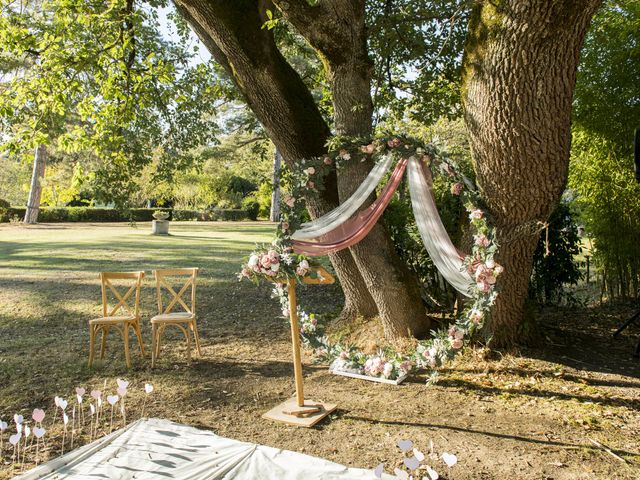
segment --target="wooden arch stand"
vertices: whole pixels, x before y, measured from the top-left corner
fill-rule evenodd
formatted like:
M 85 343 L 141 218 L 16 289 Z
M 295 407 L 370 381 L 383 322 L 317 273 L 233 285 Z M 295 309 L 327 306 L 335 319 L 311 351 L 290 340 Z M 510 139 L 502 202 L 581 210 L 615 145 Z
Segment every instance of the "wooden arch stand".
M 288 288 L 289 309 L 293 351 L 293 360 L 296 391 L 296 396 L 276 406 L 264 414 L 263 418 L 277 421 L 292 425 L 310 428 L 316 424 L 336 409 L 338 405 L 305 400 L 304 396 L 300 339 L 300 330 L 298 322 L 297 310 L 296 283 L 295 279 L 290 279 L 286 284 Z M 322 267 L 315 268 L 317 276 L 303 278 L 303 284 L 319 284 L 324 285 L 334 283 L 335 278 Z

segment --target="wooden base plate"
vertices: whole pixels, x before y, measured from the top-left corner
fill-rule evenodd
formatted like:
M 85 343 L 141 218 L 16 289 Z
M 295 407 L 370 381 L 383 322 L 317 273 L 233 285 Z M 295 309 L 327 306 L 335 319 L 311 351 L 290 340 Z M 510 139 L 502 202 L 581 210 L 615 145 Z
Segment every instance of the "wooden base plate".
M 298 407 L 295 397 L 280 404 L 263 414 L 263 418 L 281 422 L 291 425 L 309 428 L 316 424 L 336 409 L 338 405 L 312 401 L 314 400 L 305 400 L 303 407 Z M 311 413 L 307 414 L 299 414 L 295 415 L 284 412 L 296 412 L 303 411 L 307 406 Z M 320 411 L 317 411 L 317 407 L 320 407 Z

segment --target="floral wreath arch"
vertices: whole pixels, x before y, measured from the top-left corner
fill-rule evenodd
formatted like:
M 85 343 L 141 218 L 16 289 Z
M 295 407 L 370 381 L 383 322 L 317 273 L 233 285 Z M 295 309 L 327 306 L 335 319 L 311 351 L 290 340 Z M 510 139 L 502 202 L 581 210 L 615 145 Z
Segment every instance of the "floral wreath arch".
M 298 306 L 302 343 L 313 351 L 316 361 L 331 363 L 331 369 L 393 380 L 403 377 L 415 368 L 432 370 L 429 382 L 437 381 L 437 369 L 455 357 L 469 337 L 486 325 L 497 296 L 496 279 L 503 269 L 494 259 L 498 246 L 481 198 L 473 183 L 459 172 L 456 163 L 431 144 L 424 145 L 413 139 L 402 137 L 379 138 L 367 143 L 357 138 L 335 138 L 329 143 L 329 154 L 301 161 L 299 170 L 286 170 L 283 181 L 291 190 L 283 197 L 282 214 L 275 240 L 270 245 L 257 248 L 242 267 L 239 279 L 248 278 L 257 283 L 266 280 L 283 283 L 292 278 L 300 281 L 305 277 L 318 275 L 311 257 L 324 255 L 347 248 L 361 240 L 374 226 L 391 199 L 406 171 L 416 223 L 425 246 L 435 265 L 448 282 L 468 299 L 455 321 L 447 328 L 432 332 L 432 338 L 418 342 L 414 352 L 401 353 L 389 348 L 374 355 L 366 355 L 353 346 L 331 342 L 313 314 L 309 314 Z M 348 162 L 369 160 L 375 161 L 370 174 L 354 193 L 336 209 L 306 224 L 301 221 L 306 198 L 316 196 L 324 187 L 324 179 L 334 166 L 339 170 Z M 452 194 L 461 197 L 469 216 L 474 235 L 472 252 L 466 255 L 455 248 L 448 236 L 438 214 L 432 192 L 432 175 L 441 175 L 448 184 Z M 272 294 L 279 299 L 284 316 L 288 317 L 289 302 L 286 289 L 277 282 Z M 366 208 L 360 208 L 388 175 L 388 180 L 374 203 Z

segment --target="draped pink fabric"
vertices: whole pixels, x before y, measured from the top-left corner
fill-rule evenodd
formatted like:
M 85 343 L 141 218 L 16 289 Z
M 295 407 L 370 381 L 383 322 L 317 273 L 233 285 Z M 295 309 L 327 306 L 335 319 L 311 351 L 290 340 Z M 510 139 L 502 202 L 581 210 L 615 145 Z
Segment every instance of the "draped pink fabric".
M 337 227 L 323 235 L 313 242 L 293 240 L 293 248 L 296 253 L 312 256 L 322 256 L 345 249 L 359 242 L 370 232 L 390 202 L 402 179 L 407 165 L 407 159 L 401 159 L 396 166 L 387 184 L 377 199 L 367 208 L 359 212 Z

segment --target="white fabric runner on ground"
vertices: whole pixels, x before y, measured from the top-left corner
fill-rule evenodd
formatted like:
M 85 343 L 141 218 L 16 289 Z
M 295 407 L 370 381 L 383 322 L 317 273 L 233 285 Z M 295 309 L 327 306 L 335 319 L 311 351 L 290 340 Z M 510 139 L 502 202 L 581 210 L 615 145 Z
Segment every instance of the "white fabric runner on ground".
M 16 478 L 22 480 L 49 479 L 94 479 L 117 480 L 140 479 L 219 480 L 263 480 L 272 479 L 295 480 L 375 480 L 373 470 L 351 468 L 323 459 L 285 450 L 228 439 L 207 431 L 161 419 L 141 419 L 124 428 L 35 468 Z M 389 480 L 396 477 L 385 475 L 381 478 Z M 295 436 L 295 429 L 290 433 Z
M 371 194 L 391 167 L 393 160 L 392 155 L 387 155 L 373 167 L 368 176 L 353 194 L 344 202 L 335 209 L 320 217 L 312 221 L 302 224 L 300 228 L 290 237 L 295 240 L 310 240 L 315 239 L 330 231 L 335 229 L 356 213 Z
M 426 249 L 435 266 L 447 281 L 459 292 L 467 297 L 471 296 L 469 289 L 473 282 L 471 276 L 463 267 L 463 261 L 458 251 L 451 241 L 438 212 L 432 192 L 432 186 L 430 172 L 422 166 L 415 157 L 410 159 L 408 167 L 408 179 L 413 211 L 417 226 Z

